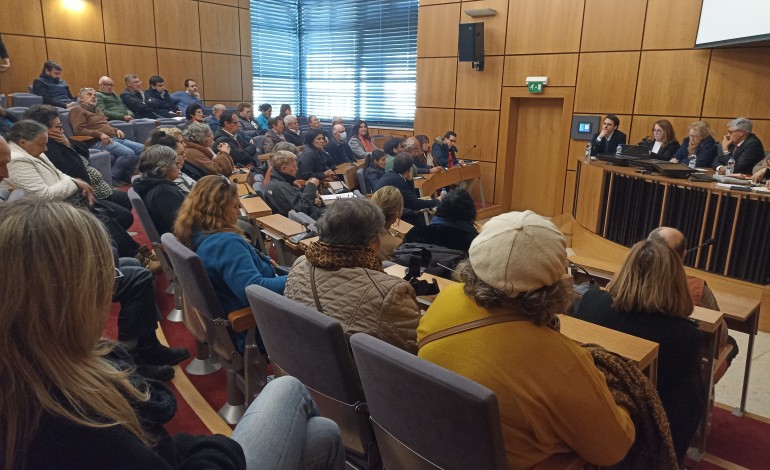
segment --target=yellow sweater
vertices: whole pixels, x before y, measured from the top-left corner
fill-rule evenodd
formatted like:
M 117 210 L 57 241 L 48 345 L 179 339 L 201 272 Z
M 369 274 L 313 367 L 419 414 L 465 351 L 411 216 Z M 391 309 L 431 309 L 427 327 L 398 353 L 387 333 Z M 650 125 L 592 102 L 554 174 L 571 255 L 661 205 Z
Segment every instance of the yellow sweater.
M 611 396 L 604 377 L 595 367 L 590 353 L 565 336 L 547 327 L 539 327 L 526 320 L 489 325 L 436 340 L 420 349 L 418 356 L 471 379 L 495 392 L 498 399 L 502 429 L 510 469 L 529 469 L 553 454 L 575 452 L 588 462 L 603 466 L 614 464 L 623 458 L 635 439 L 634 426 L 626 410 L 616 405 Z M 431 333 L 488 316 L 490 312 L 477 306 L 473 300 L 464 294 L 462 284 L 456 284 L 442 290 L 421 320 L 417 331 L 418 341 Z

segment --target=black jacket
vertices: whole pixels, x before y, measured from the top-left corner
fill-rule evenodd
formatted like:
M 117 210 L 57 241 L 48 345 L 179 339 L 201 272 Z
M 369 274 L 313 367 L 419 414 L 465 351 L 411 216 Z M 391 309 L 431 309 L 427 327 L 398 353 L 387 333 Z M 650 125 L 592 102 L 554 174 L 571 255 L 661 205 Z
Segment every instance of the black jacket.
M 256 147 L 252 144 L 245 142 L 237 136 L 234 137 L 229 134 L 221 127 L 214 135 L 214 142 L 212 149 L 216 155 L 218 151 L 217 147 L 220 143 L 225 142 L 229 144 L 231 148 L 230 155 L 233 159 L 235 163 L 242 165 L 247 165 L 254 162 L 253 158 L 256 153 Z
M 154 119 L 158 117 L 153 110 L 149 103 L 150 99 L 143 91 L 132 92 L 127 89 L 120 94 L 120 98 L 124 103 L 134 114 L 134 118 L 143 118 Z
M 415 226 L 404 236 L 404 243 L 423 243 L 436 245 L 463 252 L 467 255 L 470 245 L 477 235 L 477 234 L 451 226 L 431 224 L 426 226 Z
M 329 142 L 325 147 L 325 149 L 331 157 L 332 162 L 335 166 L 344 163 L 354 163 L 358 160 L 346 141 L 338 142 L 332 137 Z
M 449 163 L 450 154 L 453 161 L 453 165 L 457 163 L 457 157 L 456 155 L 458 149 L 454 146 L 450 148 L 447 144 L 443 143 L 434 142 L 432 145 L 431 150 L 434 160 L 438 166 L 447 167 Z
M 288 128 L 285 129 L 283 134 L 287 142 L 291 143 L 296 146 L 300 146 L 304 145 L 303 139 L 301 130 L 299 134 L 295 133 Z
M 61 79 L 55 79 L 45 74 L 45 69 L 33 82 L 33 94 L 43 97 L 44 104 L 52 105 L 57 107 L 66 108 L 67 104 L 72 103 L 75 99 L 71 93 L 67 83 Z
M 164 92 L 163 95 L 152 87 L 145 91 L 145 95 L 148 99 L 147 100 L 148 105 L 150 106 L 155 114 L 161 117 L 177 117 L 177 108 L 173 100 L 168 92 Z
M 618 145 L 626 144 L 627 140 L 626 135 L 622 132 L 616 129 L 609 140 L 604 138 L 598 141 L 599 132 L 593 135 L 591 141 L 591 155 L 606 154 L 615 154 Z
M 78 142 L 73 142 L 72 148 L 50 138 L 47 143 L 48 147 L 45 154 L 57 169 L 71 177 L 80 179 L 86 182 L 90 182 L 90 177 L 82 160 L 81 156 L 88 160 L 90 155 L 89 151 L 83 145 Z
M 640 142 L 637 145 L 645 147 L 650 150 L 650 158 L 655 159 L 666 161 L 670 161 L 674 157 L 675 153 L 679 150 L 680 146 L 679 142 L 675 140 L 670 142 L 665 146 L 660 148 L 658 153 L 653 153 L 652 150 L 655 143 L 654 139 L 649 140 L 645 139 Z
M 433 200 L 425 200 L 418 198 L 413 185 L 411 181 L 408 181 L 401 175 L 392 170 L 384 174 L 375 187 L 374 191 L 386 186 L 394 186 L 401 192 L 404 202 L 404 207 L 411 210 L 416 211 L 427 208 L 433 208 L 437 206 L 437 201 Z
M 325 179 L 325 170 L 332 169 L 327 160 L 327 155 L 326 151 L 320 152 L 308 145 L 300 154 L 298 158 L 298 169 L 297 178 L 306 180 L 312 177 L 314 177 L 322 181 Z
M 146 180 L 140 179 L 133 184 L 133 188 L 142 199 L 153 222 L 159 234 L 169 233 L 173 233 L 173 228 L 178 211 L 184 200 L 185 196 L 177 186 L 173 182 L 163 179 L 150 179 Z
M 316 206 L 315 200 L 318 189 L 314 184 L 307 184 L 302 190 L 293 185 L 295 178 L 277 171 L 274 168 L 272 172 L 266 189 L 265 200 L 271 208 L 282 215 L 288 216 L 288 211 L 293 210 L 304 213 L 317 220 L 323 213 L 323 208 Z
M 369 165 L 364 171 L 364 175 L 367 193 L 373 193 L 378 183 L 382 177 L 385 173 L 385 170 L 380 168 L 373 165 Z
M 747 174 L 752 174 L 753 167 L 766 157 L 763 145 L 759 139 L 755 134 L 751 133 L 741 145 L 737 146 L 730 144 L 729 151 L 731 152 L 727 155 L 723 155 L 721 151 L 722 147 L 717 144 L 717 155 L 711 166 L 715 169 L 719 166 L 726 166 L 731 154 L 735 161 L 734 173 Z

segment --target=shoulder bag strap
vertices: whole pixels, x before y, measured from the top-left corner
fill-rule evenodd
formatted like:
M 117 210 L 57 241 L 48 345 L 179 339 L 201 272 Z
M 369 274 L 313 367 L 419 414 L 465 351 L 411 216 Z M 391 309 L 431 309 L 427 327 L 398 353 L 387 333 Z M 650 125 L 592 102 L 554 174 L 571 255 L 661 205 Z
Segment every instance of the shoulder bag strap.
M 311 287 L 317 310 L 322 313 L 324 313 L 317 293 L 316 283 L 315 276 L 315 266 L 311 265 L 310 269 Z
M 457 325 L 435 332 L 423 338 L 418 344 L 418 349 L 423 347 L 427 344 L 431 342 L 451 335 L 485 326 L 499 323 L 519 321 L 527 321 L 531 320 L 527 317 L 515 314 L 506 314 L 504 315 L 496 315 L 480 319 Z

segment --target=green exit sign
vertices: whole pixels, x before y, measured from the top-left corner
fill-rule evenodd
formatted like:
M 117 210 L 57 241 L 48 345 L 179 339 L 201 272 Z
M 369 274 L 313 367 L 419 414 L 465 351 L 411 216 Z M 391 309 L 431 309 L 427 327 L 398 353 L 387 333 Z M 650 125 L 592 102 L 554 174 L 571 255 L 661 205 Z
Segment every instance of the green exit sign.
M 543 82 L 540 82 L 536 81 L 534 82 L 528 82 L 527 84 L 529 93 L 538 94 L 542 93 L 543 91 Z

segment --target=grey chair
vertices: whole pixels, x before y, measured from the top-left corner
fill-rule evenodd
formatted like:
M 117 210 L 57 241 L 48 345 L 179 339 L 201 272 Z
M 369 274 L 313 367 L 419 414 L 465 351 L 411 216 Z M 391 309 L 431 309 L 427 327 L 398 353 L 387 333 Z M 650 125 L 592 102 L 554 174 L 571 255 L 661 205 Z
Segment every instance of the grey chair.
M 135 141 L 134 127 L 133 122 L 127 122 L 120 120 L 112 120 L 108 122 L 111 126 L 122 131 L 125 135 L 125 139 L 132 140 L 130 141 Z
M 89 149 L 90 154 L 89 157 L 89 165 L 97 170 L 101 175 L 106 184 L 112 186 L 112 176 L 111 172 L 112 160 L 112 155 L 107 151 L 95 149 Z
M 6 112 L 11 115 L 18 120 L 24 119 L 23 118 L 23 114 L 27 111 L 28 107 L 20 107 L 14 106 L 9 108 L 8 109 L 7 107 Z
M 13 93 L 9 95 L 12 99 L 12 103 L 14 107 L 30 107 L 37 104 L 43 104 L 43 99 L 41 96 L 35 95 L 31 93 Z
M 256 343 L 256 328 L 253 316 L 248 308 L 228 313 L 224 312 L 201 260 L 194 252 L 180 243 L 172 233 L 166 233 L 161 236 L 162 243 L 173 265 L 177 280 L 184 290 L 184 299 L 190 310 L 197 317 L 206 340 L 210 348 L 227 372 L 227 389 L 228 401 L 219 411 L 219 415 L 230 424 L 236 424 L 243 415 L 247 407 L 267 383 L 266 366 L 267 362 L 260 352 Z M 243 352 L 238 351 L 234 342 L 234 333 L 248 332 Z
M 0 94 L 0 107 L 5 108 L 7 108 L 7 98 L 5 94 Z
M 346 338 L 340 323 L 332 318 L 257 285 L 250 285 L 245 291 L 273 366 L 297 378 L 307 387 L 318 406 L 321 415 L 335 421 L 340 428 L 349 462 L 367 468 L 378 468 L 380 464 L 379 454 L 371 427 L 368 422 L 368 415 L 364 396 Z
M 360 190 L 363 194 L 367 194 L 372 193 L 374 188 L 368 188 L 366 183 L 365 176 L 365 172 L 364 168 L 360 168 L 356 170 L 356 176 L 358 184 Z
M 63 132 L 69 139 L 74 135 L 74 131 L 71 125 L 69 118 L 70 110 L 66 109 L 59 108 L 59 112 L 58 115 L 61 122 Z
M 20 189 L 16 189 L 12 191 L 11 191 L 9 196 L 7 198 L 7 202 L 13 202 L 13 201 L 21 199 L 26 196 L 26 194 L 24 190 Z
M 0 202 L 4 202 L 8 199 L 10 195 L 10 191 L 6 188 L 0 188 Z
M 288 213 L 288 218 L 293 221 L 297 222 L 305 226 L 309 229 L 315 231 L 313 227 L 315 226 L 316 220 L 304 213 L 295 211 L 296 210 L 292 209 Z
M 134 141 L 143 144 L 147 140 L 154 129 L 157 125 L 157 121 L 153 119 L 135 119 L 131 121 L 134 127 Z
M 352 336 L 350 341 L 359 374 L 365 393 L 373 427 L 385 468 L 394 469 L 506 469 L 506 454 L 501 429 L 497 399 L 492 391 L 468 379 L 417 357 L 371 336 L 358 333 Z

